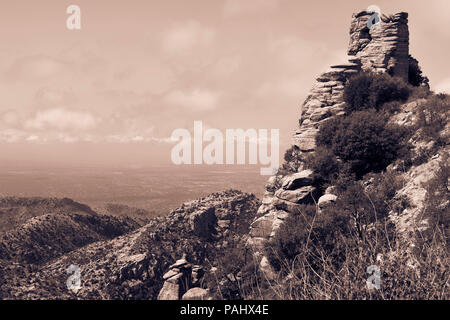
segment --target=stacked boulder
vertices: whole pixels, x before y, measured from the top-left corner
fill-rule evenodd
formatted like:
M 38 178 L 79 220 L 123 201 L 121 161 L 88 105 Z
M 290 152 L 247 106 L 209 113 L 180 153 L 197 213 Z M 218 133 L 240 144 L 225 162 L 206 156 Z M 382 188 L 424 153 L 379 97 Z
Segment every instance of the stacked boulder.
M 177 260 L 174 264 L 170 266 L 168 272 L 162 276 L 165 281 L 164 284 L 158 296 L 158 300 L 206 300 L 208 297 L 208 291 L 200 287 L 202 277 L 204 276 L 204 271 L 202 267 L 197 265 L 193 265 L 188 262 L 184 256 L 182 259 Z

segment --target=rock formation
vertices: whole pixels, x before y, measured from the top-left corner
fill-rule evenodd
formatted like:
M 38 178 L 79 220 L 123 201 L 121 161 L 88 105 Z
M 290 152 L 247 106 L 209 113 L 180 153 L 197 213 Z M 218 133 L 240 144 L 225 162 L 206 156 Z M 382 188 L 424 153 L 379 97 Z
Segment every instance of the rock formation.
M 393 76 L 399 77 L 408 82 L 409 58 L 409 42 L 408 19 L 408 14 L 404 12 L 389 16 L 382 16 L 380 22 L 369 29 L 366 23 L 373 13 L 371 12 L 364 11 L 353 15 L 350 30 L 350 42 L 348 50 L 348 54 L 357 58 L 360 62 L 363 70 L 367 70 L 387 72 Z
M 353 15 L 350 28 L 350 41 L 348 51 L 348 62 L 331 66 L 330 69 L 318 76 L 310 92 L 302 106 L 299 121 L 299 126 L 294 135 L 293 142 L 301 154 L 312 153 L 316 148 L 315 139 L 321 124 L 334 116 L 344 114 L 343 108 L 345 104 L 343 100 L 344 85 L 350 77 L 364 70 L 379 72 L 387 72 L 408 81 L 408 61 L 409 49 L 408 14 L 404 12 L 389 16 L 383 16 L 379 24 L 369 29 L 366 24 L 373 12 L 362 11 Z M 266 191 L 261 205 L 258 210 L 257 217 L 251 226 L 250 237 L 247 244 L 254 249 L 256 255 L 262 257 L 264 243 L 273 237 L 285 218 L 302 204 L 319 202 L 320 206 L 324 206 L 328 202 L 336 200 L 335 196 L 331 193 L 321 197 L 314 185 L 313 173 L 309 170 L 305 170 L 301 163 L 298 172 L 286 175 L 279 174 L 270 178 L 266 185 Z
M 201 280 L 204 274 L 204 270 L 202 266 L 197 265 L 193 265 L 186 260 L 186 254 L 181 259 L 177 260 L 174 264 L 169 267 L 169 271 L 162 277 L 165 281 L 163 286 L 158 296 L 158 300 L 178 300 L 183 297 L 188 300 L 200 296 L 204 298 L 208 297 L 203 288 L 200 288 Z

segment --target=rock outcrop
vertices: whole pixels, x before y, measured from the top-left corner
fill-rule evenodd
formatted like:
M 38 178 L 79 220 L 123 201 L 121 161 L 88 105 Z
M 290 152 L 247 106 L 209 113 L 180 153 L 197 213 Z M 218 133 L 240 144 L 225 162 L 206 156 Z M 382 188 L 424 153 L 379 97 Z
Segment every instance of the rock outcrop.
M 169 267 L 169 271 L 164 274 L 163 278 L 165 281 L 163 286 L 158 296 L 158 300 L 178 300 L 183 297 L 188 300 L 200 296 L 204 298 L 208 295 L 202 290 L 206 290 L 199 287 L 201 283 L 201 280 L 204 274 L 204 270 L 202 266 L 197 265 L 193 265 L 186 260 L 185 254 L 181 259 L 177 260 L 174 264 Z
M 315 139 L 321 125 L 332 117 L 344 114 L 344 103 L 343 99 L 344 87 L 349 78 L 363 70 L 368 70 L 378 72 L 387 72 L 408 81 L 409 32 L 408 27 L 408 14 L 404 12 L 389 16 L 383 16 L 380 23 L 369 29 L 366 23 L 374 12 L 362 11 L 352 15 L 350 30 L 350 39 L 347 62 L 331 66 L 330 69 L 318 76 L 310 92 L 302 106 L 299 121 L 299 126 L 293 137 L 293 144 L 298 149 L 300 154 L 307 154 L 315 151 L 316 147 Z M 280 174 L 269 179 L 261 206 L 258 210 L 257 217 L 251 226 L 250 238 L 247 243 L 254 251 L 256 256 L 263 257 L 263 248 L 266 241 L 273 237 L 288 215 L 298 210 L 300 204 L 315 203 L 320 202 L 320 206 L 324 206 L 329 203 L 336 200 L 334 195 L 321 196 L 315 185 L 312 172 L 305 169 L 301 163 L 296 172 Z
M 388 16 L 383 15 L 380 22 L 370 28 L 367 27 L 367 23 L 373 12 L 363 11 L 353 15 L 350 30 L 350 42 L 348 50 L 348 54 L 356 57 L 360 62 L 363 70 L 387 72 L 393 76 L 399 77 L 408 82 L 409 58 L 409 43 L 408 14 L 403 12 Z

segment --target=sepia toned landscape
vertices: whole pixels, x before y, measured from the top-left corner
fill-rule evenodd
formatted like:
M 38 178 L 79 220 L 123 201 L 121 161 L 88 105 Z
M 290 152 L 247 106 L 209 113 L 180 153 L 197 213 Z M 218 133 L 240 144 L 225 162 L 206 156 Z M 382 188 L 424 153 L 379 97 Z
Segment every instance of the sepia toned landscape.
M 18 24 L 5 16 L 4 22 L 17 27 L 5 37 L 17 36 L 21 40 L 3 46 L 0 111 L 0 300 L 448 300 L 450 296 L 449 224 L 450 220 L 450 73 L 447 54 L 450 7 L 446 1 L 424 4 L 413 1 L 382 1 L 377 5 L 351 1 L 341 4 L 322 1 L 303 3 L 287 0 L 195 1 L 190 4 L 132 1 L 130 5 L 111 4 L 110 17 L 123 17 L 123 30 L 116 25 L 105 26 L 109 20 L 97 6 L 83 1 L 73 6 L 44 1 L 41 8 L 49 20 L 36 27 L 36 34 L 48 32 L 40 46 L 28 38 Z M 63 24 L 61 32 L 52 24 L 61 10 Z M 20 1 L 9 9 L 16 14 L 25 4 Z M 153 13 L 144 18 L 143 9 Z M 194 130 L 200 122 L 203 132 Z

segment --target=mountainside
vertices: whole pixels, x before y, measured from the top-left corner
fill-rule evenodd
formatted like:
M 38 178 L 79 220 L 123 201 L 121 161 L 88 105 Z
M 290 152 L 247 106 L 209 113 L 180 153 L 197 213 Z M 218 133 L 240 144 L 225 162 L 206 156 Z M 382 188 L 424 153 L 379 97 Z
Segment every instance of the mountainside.
M 60 199 L 54 198 L 42 198 L 36 197 L 32 198 L 18 197 L 8 197 L 4 198 L 0 198 L 0 232 L 7 231 L 21 225 L 31 218 L 45 214 L 60 213 L 87 213 L 91 214 L 95 212 L 86 205 L 79 203 L 67 198 Z
M 20 226 L 6 232 L 0 234 L 0 259 L 29 264 L 42 264 L 65 253 L 97 241 L 111 239 L 135 229 L 141 225 L 130 218 L 118 218 L 111 216 L 101 216 L 94 213 L 58 213 L 56 214 L 46 214 L 32 218 Z
M 156 299 L 164 283 L 163 275 L 171 264 L 184 255 L 193 263 L 202 264 L 209 269 L 213 268 L 226 250 L 235 243 L 245 243 L 249 226 L 259 203 L 254 196 L 235 191 L 212 194 L 208 197 L 186 203 L 166 216 L 154 219 L 148 224 L 136 230 L 110 240 L 98 241 L 65 254 L 54 260 L 37 267 L 33 266 L 12 264 L 4 268 L 3 281 L 0 298 L 41 299 L 69 298 L 96 299 Z M 66 282 L 69 276 L 66 271 L 67 267 L 72 264 L 80 267 L 82 286 L 77 294 L 67 289 Z

